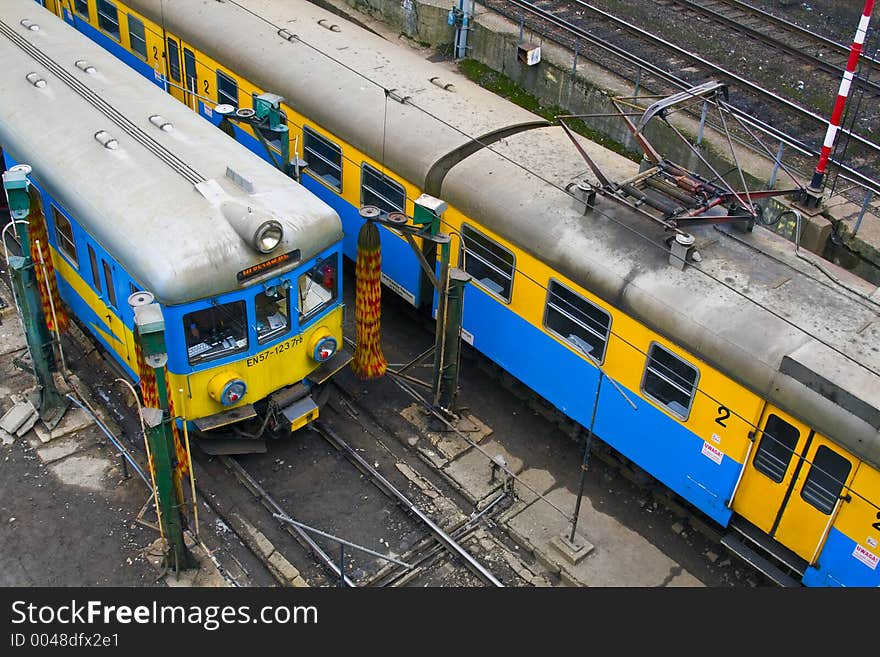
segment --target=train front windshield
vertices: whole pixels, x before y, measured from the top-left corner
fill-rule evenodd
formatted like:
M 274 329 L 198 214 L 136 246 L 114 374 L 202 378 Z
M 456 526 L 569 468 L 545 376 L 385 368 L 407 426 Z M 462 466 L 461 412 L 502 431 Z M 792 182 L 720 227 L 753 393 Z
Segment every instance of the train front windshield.
M 248 340 L 246 303 L 242 300 L 213 306 L 183 315 L 183 323 L 186 334 L 187 351 L 190 364 L 202 363 L 248 350 Z
M 235 354 L 249 351 L 252 346 L 258 348 L 286 337 L 294 330 L 303 330 L 335 303 L 338 297 L 337 254 L 318 261 L 309 269 L 288 278 L 280 279 L 257 286 L 250 292 L 244 291 L 245 298 L 211 305 L 183 315 L 182 326 L 185 336 L 189 365 L 199 365 Z

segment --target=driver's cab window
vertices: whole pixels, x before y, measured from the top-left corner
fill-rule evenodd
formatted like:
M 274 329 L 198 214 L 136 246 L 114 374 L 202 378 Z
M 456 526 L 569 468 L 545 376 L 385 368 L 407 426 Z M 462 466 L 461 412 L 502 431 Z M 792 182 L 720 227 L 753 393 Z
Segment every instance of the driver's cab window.
M 303 324 L 316 315 L 323 309 L 329 306 L 336 298 L 337 289 L 336 280 L 336 256 L 331 256 L 320 261 L 298 280 L 299 322 Z
M 183 328 L 185 332 L 189 363 L 196 364 L 213 360 L 246 350 L 248 346 L 247 341 L 246 305 L 244 300 L 215 305 L 204 309 L 186 314 L 183 318 Z
M 259 344 L 263 344 L 286 333 L 290 327 L 288 290 L 280 286 L 273 286 L 255 295 L 256 322 L 256 331 Z

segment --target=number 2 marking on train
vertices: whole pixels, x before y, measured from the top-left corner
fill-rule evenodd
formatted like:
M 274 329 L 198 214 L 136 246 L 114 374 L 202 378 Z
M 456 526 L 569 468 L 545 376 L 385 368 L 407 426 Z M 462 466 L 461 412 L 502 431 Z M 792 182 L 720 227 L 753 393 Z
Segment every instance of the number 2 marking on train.
M 156 46 L 154 46 L 156 45 L 152 46 L 152 51 L 154 60 L 158 61 L 158 50 Z
M 878 520 L 878 522 L 873 523 L 872 526 L 874 529 L 880 531 L 880 512 L 877 512 L 876 516 Z
M 729 418 L 731 414 L 729 409 L 722 405 L 718 407 L 718 416 L 714 421 L 726 429 L 727 426 L 724 421 Z
M 208 80 L 204 80 L 204 92 L 206 95 L 210 93 L 209 90 L 209 82 Z

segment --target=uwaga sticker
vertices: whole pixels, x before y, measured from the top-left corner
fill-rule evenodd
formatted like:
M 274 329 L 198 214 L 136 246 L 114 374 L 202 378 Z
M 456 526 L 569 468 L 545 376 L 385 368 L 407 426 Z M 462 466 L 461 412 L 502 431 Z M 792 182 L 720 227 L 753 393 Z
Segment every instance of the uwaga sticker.
M 875 569 L 880 561 L 880 557 L 879 557 L 861 546 L 857 544 L 854 549 L 853 556 L 868 566 L 873 570 Z
M 704 441 L 702 449 L 702 454 L 706 456 L 718 464 L 721 464 L 723 457 L 723 452 L 717 448 L 708 443 Z

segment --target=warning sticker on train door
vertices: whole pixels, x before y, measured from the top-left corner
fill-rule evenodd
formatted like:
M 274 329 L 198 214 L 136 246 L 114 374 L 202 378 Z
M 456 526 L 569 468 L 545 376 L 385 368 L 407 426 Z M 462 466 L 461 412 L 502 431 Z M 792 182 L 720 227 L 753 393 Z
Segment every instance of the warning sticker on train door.
M 717 448 L 708 443 L 704 441 L 702 449 L 702 454 L 706 456 L 718 464 L 721 464 L 723 457 L 723 452 Z
M 873 570 L 877 568 L 878 562 L 880 562 L 880 558 L 860 545 L 856 544 L 853 554 L 854 557 L 867 565 Z

